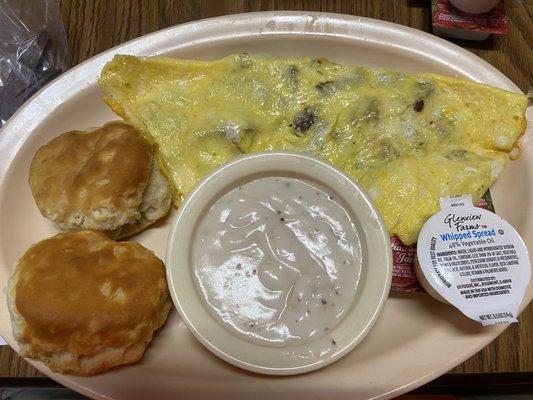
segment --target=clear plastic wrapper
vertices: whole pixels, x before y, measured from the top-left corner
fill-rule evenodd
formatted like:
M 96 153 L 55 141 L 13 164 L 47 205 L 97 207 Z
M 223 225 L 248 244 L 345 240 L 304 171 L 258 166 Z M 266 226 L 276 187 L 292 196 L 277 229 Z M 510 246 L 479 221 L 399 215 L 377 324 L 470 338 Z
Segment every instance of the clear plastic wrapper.
M 70 64 L 70 56 L 65 32 L 60 13 L 58 0 L 33 0 L 29 1 L 11 0 L 0 0 L 0 126 L 3 126 L 10 116 L 33 94 L 51 80 L 66 70 Z

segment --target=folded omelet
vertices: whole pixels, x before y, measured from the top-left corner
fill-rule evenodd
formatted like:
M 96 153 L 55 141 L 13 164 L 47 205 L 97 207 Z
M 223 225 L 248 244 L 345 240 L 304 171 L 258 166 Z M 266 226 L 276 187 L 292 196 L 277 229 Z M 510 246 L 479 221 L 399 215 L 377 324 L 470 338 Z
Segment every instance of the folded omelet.
M 439 209 L 438 198 L 442 196 L 471 194 L 476 202 L 496 179 L 525 128 L 526 96 L 465 80 L 431 74 L 410 74 L 387 69 L 342 66 L 323 59 L 297 58 L 278 58 L 261 55 L 238 54 L 215 61 L 191 61 L 157 57 L 139 58 L 118 54 L 103 68 L 99 81 L 106 102 L 115 111 L 157 144 L 160 164 L 174 185 L 174 202 L 176 207 L 200 178 L 221 164 L 243 153 L 273 150 L 306 152 L 327 160 L 343 170 L 365 187 L 379 208 L 391 235 L 397 235 L 406 245 L 415 242 L 423 223 Z

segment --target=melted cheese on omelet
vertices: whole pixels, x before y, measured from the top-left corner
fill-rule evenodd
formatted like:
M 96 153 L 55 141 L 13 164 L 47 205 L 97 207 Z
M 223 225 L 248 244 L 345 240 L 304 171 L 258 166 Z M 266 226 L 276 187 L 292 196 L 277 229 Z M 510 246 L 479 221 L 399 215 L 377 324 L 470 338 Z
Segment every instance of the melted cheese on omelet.
M 341 168 L 366 188 L 380 210 L 391 235 L 397 235 L 406 245 L 415 242 L 423 223 L 439 209 L 438 200 L 440 196 L 471 194 L 476 202 L 495 180 L 507 161 L 508 154 L 525 130 L 525 111 L 527 100 L 525 96 L 464 80 L 430 74 L 411 74 L 385 69 L 341 66 L 322 59 L 297 58 L 285 59 L 259 55 L 239 54 L 213 62 L 179 60 L 159 57 L 139 58 L 119 54 L 103 68 L 99 82 L 107 102 L 113 110 L 147 135 L 158 147 L 159 160 L 175 187 L 174 203 L 177 207 L 183 198 L 204 175 L 223 163 L 243 153 L 273 150 L 300 151 L 318 156 Z

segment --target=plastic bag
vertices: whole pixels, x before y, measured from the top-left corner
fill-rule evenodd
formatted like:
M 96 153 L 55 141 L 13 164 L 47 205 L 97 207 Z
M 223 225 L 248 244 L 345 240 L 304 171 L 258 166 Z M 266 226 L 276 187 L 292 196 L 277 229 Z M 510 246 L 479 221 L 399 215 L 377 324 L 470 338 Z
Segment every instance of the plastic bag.
M 11 0 L 0 0 L 0 127 L 4 125 L 7 120 L 29 97 L 51 80 L 66 70 L 70 64 L 70 56 L 65 32 L 60 13 L 58 0 L 33 0 L 29 1 Z

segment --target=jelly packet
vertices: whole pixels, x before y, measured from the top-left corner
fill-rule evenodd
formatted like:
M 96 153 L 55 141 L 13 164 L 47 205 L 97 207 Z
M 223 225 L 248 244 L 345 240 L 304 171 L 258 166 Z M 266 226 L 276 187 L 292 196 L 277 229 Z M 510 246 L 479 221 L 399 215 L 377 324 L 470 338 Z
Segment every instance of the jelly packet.
M 486 39 L 492 34 L 506 34 L 508 31 L 508 24 L 506 12 L 505 3 L 502 1 L 491 10 L 482 14 L 469 14 L 458 9 L 447 0 L 432 0 L 432 18 L 433 32 L 437 35 L 445 37 L 480 41 Z
M 415 269 L 420 282 L 429 294 L 442 301 L 450 303 L 470 318 L 484 325 L 491 325 L 501 323 L 517 322 L 518 310 L 530 278 L 531 267 L 527 249 L 523 241 L 511 225 L 494 213 L 474 206 L 470 195 L 440 198 L 441 211 L 432 216 L 423 226 L 418 239 Z

